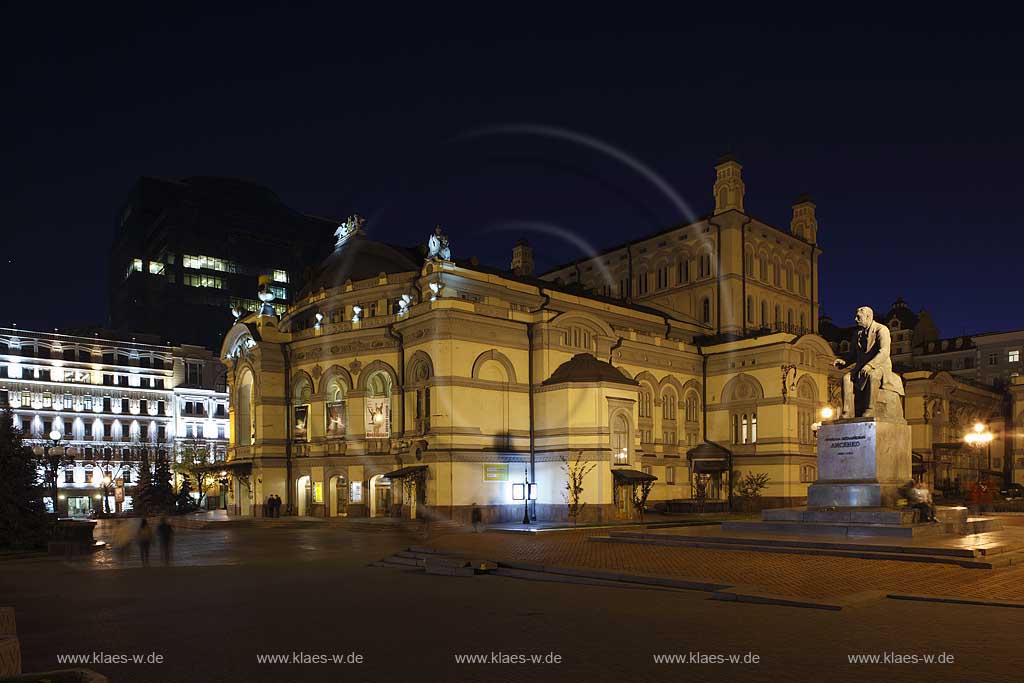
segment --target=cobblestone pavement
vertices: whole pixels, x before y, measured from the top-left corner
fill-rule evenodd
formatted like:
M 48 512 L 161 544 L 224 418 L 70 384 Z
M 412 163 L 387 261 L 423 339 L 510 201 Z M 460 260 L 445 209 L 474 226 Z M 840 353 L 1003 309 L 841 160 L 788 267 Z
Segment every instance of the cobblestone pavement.
M 656 575 L 760 587 L 764 592 L 812 598 L 834 598 L 866 591 L 879 591 L 1004 600 L 1024 601 L 1024 565 L 1001 569 L 969 569 L 956 566 L 908 562 L 697 548 L 683 548 L 595 542 L 587 540 L 595 531 L 567 531 L 533 534 L 492 533 L 442 536 L 430 544 L 439 549 L 464 551 L 484 559 L 528 562 L 560 566 L 584 567 L 646 575 Z
M 371 562 L 425 541 L 408 535 L 355 533 L 338 528 L 179 530 L 172 564 L 142 567 L 136 555 L 120 562 L 110 550 L 82 560 L 34 559 L 0 562 L 0 604 L 14 606 L 26 670 L 58 669 L 62 655 L 159 653 L 161 664 L 110 663 L 89 665 L 119 683 L 350 681 L 556 682 L 723 681 L 846 681 L 1019 682 L 1024 663 L 1019 634 L 1024 632 L 1024 610 L 892 600 L 870 601 L 840 612 L 709 600 L 707 593 L 528 581 L 492 576 L 452 577 L 368 566 Z M 447 534 L 433 538 L 434 545 L 499 547 L 537 561 L 556 541 L 584 561 L 591 552 L 618 554 L 606 546 L 588 547 L 582 534 L 544 534 L 539 540 L 503 534 Z M 722 552 L 706 561 L 712 566 L 730 564 L 739 577 L 777 567 L 780 573 L 810 575 L 820 558 L 758 555 Z M 910 664 L 851 664 L 851 654 L 954 655 L 955 663 Z M 677 549 L 641 548 L 639 554 L 654 551 L 643 568 L 652 572 L 665 571 L 659 556 L 695 572 Z M 362 665 L 297 663 L 294 654 L 354 654 L 365 657 Z M 985 577 L 996 573 L 911 565 L 893 568 L 905 576 L 918 569 L 930 582 L 939 574 Z M 495 663 L 494 656 L 558 654 L 560 664 Z M 715 663 L 719 655 L 757 655 L 758 663 Z M 258 658 L 264 654 L 284 655 L 286 661 L 269 665 Z M 654 663 L 664 653 L 686 658 L 673 664 Z M 463 653 L 485 658 L 478 664 L 457 663 Z M 864 563 L 866 570 L 884 563 Z

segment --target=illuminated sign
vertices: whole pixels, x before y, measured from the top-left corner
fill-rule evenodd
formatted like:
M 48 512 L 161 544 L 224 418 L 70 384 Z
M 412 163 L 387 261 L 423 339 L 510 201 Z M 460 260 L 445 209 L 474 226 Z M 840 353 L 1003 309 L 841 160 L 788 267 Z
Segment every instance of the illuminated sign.
M 483 481 L 503 482 L 508 480 L 509 468 L 508 463 L 487 463 L 483 465 Z

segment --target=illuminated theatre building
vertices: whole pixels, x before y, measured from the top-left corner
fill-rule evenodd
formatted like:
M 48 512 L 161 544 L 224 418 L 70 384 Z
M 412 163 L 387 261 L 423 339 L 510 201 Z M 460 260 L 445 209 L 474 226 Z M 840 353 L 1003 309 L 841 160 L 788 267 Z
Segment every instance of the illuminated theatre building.
M 202 347 L 151 343 L 113 337 L 106 331 L 87 336 L 29 331 L 16 328 L 0 328 L 0 407 L 8 406 L 27 446 L 51 446 L 50 433 L 58 432 L 57 450 L 63 454 L 65 446 L 74 450 L 73 460 L 60 467 L 57 478 L 58 490 L 57 512 L 62 516 L 83 517 L 101 513 L 116 513 L 132 510 L 143 450 L 147 450 L 151 467 L 159 450 L 174 455 L 183 442 L 203 447 L 212 462 L 225 459 L 228 440 L 228 398 L 224 381 L 224 369 L 213 354 Z M 48 509 L 55 509 L 51 495 L 44 497 Z
M 727 157 L 716 166 L 713 214 L 534 277 L 529 245 L 516 244 L 510 272 L 452 259 L 439 229 L 425 252 L 369 240 L 355 216 L 337 229 L 337 243 L 284 317 L 248 312 L 228 331 L 222 350 L 231 394 L 230 511 L 258 516 L 268 495 L 278 494 L 293 514 L 320 516 L 441 516 L 467 521 L 474 502 L 488 521 L 523 519 L 518 483 L 536 482 L 532 513 L 541 521 L 567 518 L 565 460 L 585 466 L 582 520 L 605 520 L 635 516 L 630 496 L 639 481 L 656 477 L 647 506 L 692 506 L 698 482 L 713 506 L 729 498 L 729 473 L 767 472 L 766 505 L 801 503 L 816 475 L 814 423 L 828 401 L 831 348 L 816 332 L 818 284 L 815 205 L 805 198 L 795 203 L 788 232 L 746 214 L 740 164 Z

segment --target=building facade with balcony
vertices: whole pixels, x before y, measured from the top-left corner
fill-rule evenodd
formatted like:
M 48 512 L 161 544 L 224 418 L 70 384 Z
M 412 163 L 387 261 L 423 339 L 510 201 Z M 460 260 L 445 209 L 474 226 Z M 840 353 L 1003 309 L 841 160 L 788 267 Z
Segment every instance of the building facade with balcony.
M 21 429 L 29 446 L 45 446 L 51 430 L 62 434 L 61 445 L 71 446 L 77 453 L 73 464 L 62 468 L 58 474 L 59 500 L 46 499 L 47 506 L 63 516 L 87 516 L 95 512 L 117 512 L 131 509 L 143 448 L 153 456 L 161 450 L 173 459 L 178 441 L 188 433 L 188 424 L 202 423 L 202 434 L 212 458 L 225 458 L 227 442 L 227 393 L 215 389 L 217 381 L 223 382 L 223 370 L 210 352 L 202 348 L 129 340 L 104 331 L 85 336 L 0 328 L 0 404 L 11 408 L 15 425 Z M 201 417 L 184 413 L 189 399 L 210 411 Z M 188 376 L 189 369 L 206 368 L 205 383 L 201 374 Z

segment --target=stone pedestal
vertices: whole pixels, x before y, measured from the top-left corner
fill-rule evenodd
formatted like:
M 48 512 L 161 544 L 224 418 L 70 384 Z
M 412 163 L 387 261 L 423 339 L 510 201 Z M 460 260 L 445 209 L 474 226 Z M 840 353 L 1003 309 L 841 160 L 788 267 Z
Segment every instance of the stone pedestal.
M 818 480 L 808 488 L 808 508 L 835 507 L 894 507 L 899 497 L 898 489 L 912 479 L 911 428 L 903 419 L 857 418 L 839 420 L 822 424 L 818 431 Z

